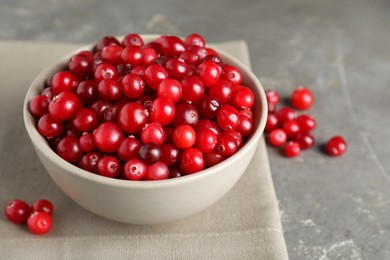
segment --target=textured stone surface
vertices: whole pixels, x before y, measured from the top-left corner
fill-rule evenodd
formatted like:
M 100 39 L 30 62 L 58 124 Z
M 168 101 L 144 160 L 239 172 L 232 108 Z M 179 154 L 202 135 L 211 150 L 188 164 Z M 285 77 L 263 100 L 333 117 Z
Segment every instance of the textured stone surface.
M 308 85 L 317 97 L 316 106 L 309 112 L 318 118 L 318 128 L 315 135 L 319 144 L 335 134 L 346 136 L 349 146 L 347 154 L 340 158 L 329 158 L 316 149 L 305 152 L 298 159 L 286 160 L 276 150 L 268 149 L 289 252 L 291 259 L 390 259 L 390 131 L 390 118 L 388 114 L 390 109 L 390 50 L 390 1 L 378 0 L 315 1 L 311 0 L 281 1 L 221 1 L 128 1 L 124 0 L 114 1 L 39 0 L 35 1 L 13 0 L 2 0 L 0 4 L 0 39 L 87 43 L 107 34 L 118 35 L 130 32 L 177 34 L 186 35 L 192 32 L 199 32 L 212 42 L 239 39 L 248 41 L 253 69 L 266 88 L 276 88 L 285 97 L 298 85 Z

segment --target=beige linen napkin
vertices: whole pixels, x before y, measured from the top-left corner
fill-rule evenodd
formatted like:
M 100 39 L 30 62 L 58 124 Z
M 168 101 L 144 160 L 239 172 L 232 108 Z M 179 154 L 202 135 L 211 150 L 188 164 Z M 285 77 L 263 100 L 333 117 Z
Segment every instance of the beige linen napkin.
M 0 162 L 0 206 L 2 212 L 7 201 L 18 198 L 31 202 L 41 198 L 48 198 L 55 204 L 54 227 L 47 235 L 41 236 L 32 235 L 25 227 L 9 223 L 3 214 L 0 215 L 0 259 L 187 259 L 288 259 L 280 218 L 279 211 L 271 176 L 264 140 L 260 141 L 258 148 L 250 165 L 235 187 L 221 200 L 206 210 L 194 216 L 175 222 L 161 225 L 145 226 L 128 225 L 111 221 L 92 214 L 71 201 L 53 183 L 39 161 L 27 136 L 22 119 L 22 105 L 25 94 L 30 83 L 39 71 L 69 51 L 79 46 L 64 44 L 9 42 L 0 42 L 1 61 L 0 66 L 0 147 L 1 151 Z M 249 59 L 246 42 L 238 41 L 217 45 L 249 65 Z

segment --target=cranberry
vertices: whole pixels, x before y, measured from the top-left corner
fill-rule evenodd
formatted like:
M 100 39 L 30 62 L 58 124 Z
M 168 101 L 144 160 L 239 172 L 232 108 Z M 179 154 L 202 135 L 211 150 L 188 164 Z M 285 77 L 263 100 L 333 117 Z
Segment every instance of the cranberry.
M 268 112 L 276 112 L 276 110 L 280 100 L 280 96 L 277 91 L 273 90 L 266 90 L 265 92 L 268 105 Z
M 98 83 L 99 83 L 104 79 L 115 79 L 118 77 L 118 73 L 115 67 L 112 65 L 108 63 L 103 63 L 99 65 L 98 66 L 95 71 L 94 76 L 95 81 Z
M 297 117 L 296 121 L 297 121 L 299 125 L 301 130 L 303 131 L 310 132 L 315 129 L 316 125 L 316 121 L 313 116 L 307 115 L 301 115 Z
M 174 57 L 172 58 L 171 58 L 166 62 L 164 67 L 165 67 L 169 76 L 174 79 L 179 80 L 183 79 L 187 74 L 188 72 L 188 67 L 186 63 L 182 61 L 175 57 Z
M 144 163 L 148 164 L 152 164 L 160 160 L 162 154 L 160 146 L 157 145 L 152 143 L 148 143 L 141 146 L 138 152 L 139 156 L 139 157 Z
M 133 66 L 141 65 L 143 63 L 144 59 L 144 53 L 143 49 L 139 46 L 135 45 L 130 45 L 123 50 L 121 56 L 122 59 L 125 64 L 129 64 Z
M 205 119 L 201 119 L 197 125 L 196 126 L 196 130 L 199 131 L 206 129 L 209 129 L 214 132 L 217 136 L 221 134 L 221 130 L 218 125 L 218 124 L 213 121 L 212 121 Z
M 69 64 L 69 68 L 71 72 L 77 75 L 83 76 L 87 76 L 88 74 L 92 72 L 93 58 L 93 54 L 90 56 L 86 54 L 82 53 L 78 53 L 80 54 L 75 55 L 70 59 Z
M 251 89 L 250 89 L 246 87 L 243 87 L 234 93 L 232 101 L 237 108 L 246 109 L 248 109 L 252 107 L 254 102 L 254 94 Z
M 275 147 L 279 147 L 286 143 L 287 139 L 287 136 L 285 132 L 281 129 L 278 128 L 271 131 L 268 136 L 268 141 L 271 145 Z
M 240 148 L 243 144 L 243 136 L 238 131 L 232 130 L 227 130 L 223 132 L 223 135 L 227 135 L 225 134 L 232 136 L 235 140 L 237 144 L 238 148 Z
M 127 161 L 133 158 L 137 158 L 138 156 L 138 152 L 141 146 L 141 142 L 136 138 L 132 136 L 131 136 L 122 140 L 122 141 L 118 149 L 118 156 L 121 160 L 126 161 Z
M 171 166 L 175 165 L 179 162 L 180 156 L 180 149 L 178 148 L 174 145 L 169 143 L 166 143 L 161 146 L 161 158 L 160 160 L 169 166 Z
M 36 118 L 40 118 L 41 117 L 48 112 L 49 98 L 46 96 L 41 94 L 36 96 L 30 101 L 29 106 L 29 110 L 32 115 Z
M 50 231 L 50 230 L 52 226 L 52 219 L 51 215 L 45 212 L 34 212 L 28 217 L 27 224 L 28 229 L 33 233 L 39 235 L 45 234 Z
M 347 144 L 343 137 L 339 136 L 334 136 L 327 142 L 325 148 L 328 155 L 333 156 L 340 156 L 345 153 L 347 148 Z
M 135 67 L 131 70 L 132 75 L 133 74 L 135 74 L 143 77 L 145 73 L 146 67 L 142 66 L 137 66 Z
M 144 44 L 143 40 L 139 34 L 127 34 L 122 41 L 122 45 L 126 47 L 129 46 L 133 45 L 140 46 L 142 47 Z
M 188 35 L 185 40 L 185 43 L 189 45 L 194 45 L 202 47 L 205 47 L 206 43 L 205 44 L 205 40 L 201 35 L 194 33 L 189 35 Z
M 135 134 L 140 133 L 142 129 L 148 121 L 148 116 L 146 115 L 144 107 L 136 103 L 132 102 L 125 105 L 124 105 L 118 116 L 118 123 L 121 128 L 126 132 L 131 134 Z
M 198 65 L 198 67 L 197 74 L 198 78 L 202 81 L 205 86 L 211 86 L 215 84 L 218 80 L 220 77 L 221 73 L 218 65 L 215 63 L 211 61 L 205 61 Z
M 53 99 L 49 104 L 49 113 L 52 117 L 57 119 L 63 121 L 70 119 L 77 110 L 79 108 L 80 102 L 76 95 L 71 92 L 65 92 L 61 93 L 53 98 Z
M 289 107 L 283 107 L 278 111 L 276 115 L 277 115 L 280 126 L 281 125 L 285 122 L 289 120 L 293 120 L 293 119 L 297 118 L 297 114 L 295 110 L 293 108 Z
M 81 81 L 80 84 L 76 87 L 76 91 L 75 92 L 81 102 L 86 103 L 92 102 L 96 100 L 98 97 L 98 88 L 96 83 L 92 80 Z
M 313 94 L 310 90 L 310 89 L 303 87 L 297 87 L 299 88 L 295 89 L 291 96 L 291 102 L 292 106 L 300 110 L 306 110 L 310 108 L 314 103 L 314 98 Z
M 194 129 L 189 125 L 180 125 L 174 129 L 174 131 L 172 135 L 172 140 L 175 145 L 179 148 L 182 149 L 186 149 L 191 147 L 195 144 L 196 138 L 196 134 Z
M 206 49 L 203 47 L 202 47 L 195 45 L 190 45 L 189 47 L 188 45 L 187 51 L 191 51 L 195 52 L 198 56 L 200 60 L 202 60 L 208 55 Z
M 48 114 L 44 114 L 39 120 L 37 126 L 37 128 L 40 134 L 46 137 L 51 138 L 59 136 L 62 133 L 63 129 L 63 123 L 60 121 L 54 118 Z
M 112 64 L 116 65 L 120 63 L 121 63 L 122 59 L 121 56 L 123 49 L 123 47 L 118 45 L 110 45 L 103 48 L 101 54 L 102 58 L 104 59 Z
M 284 132 L 285 132 L 288 138 L 292 138 L 293 137 L 300 132 L 300 127 L 297 121 L 293 119 L 294 120 L 288 120 L 283 123 L 282 128 Z
M 110 122 L 105 122 L 98 126 L 94 132 L 94 142 L 96 146 L 100 151 L 108 153 L 116 152 L 118 149 L 122 140 L 123 140 L 123 134 L 121 129 L 117 124 Z
M 283 150 L 283 154 L 287 157 L 295 157 L 299 155 L 301 150 L 301 149 L 298 143 L 294 141 L 290 141 L 284 146 Z
M 26 222 L 26 221 L 30 215 L 31 211 L 30 207 L 27 203 L 23 201 L 18 199 L 14 199 L 8 203 L 5 209 L 5 214 L 8 220 L 13 223 L 18 224 L 20 224 Z
M 225 157 L 231 156 L 233 154 L 238 150 L 238 147 L 236 139 L 232 136 L 228 134 L 223 134 L 218 137 L 216 152 L 220 154 Z
M 111 178 L 116 178 L 119 174 L 121 170 L 120 163 L 118 159 L 116 157 L 112 156 L 105 156 L 99 160 L 97 164 L 97 172 L 102 176 L 108 177 Z
M 97 126 L 98 120 L 96 113 L 91 109 L 86 108 L 82 108 L 76 112 L 72 119 L 72 124 L 75 129 L 81 132 L 89 132 L 93 130 Z
M 122 91 L 127 97 L 132 98 L 137 98 L 141 96 L 144 92 L 145 87 L 145 83 L 142 77 L 138 75 L 134 74 L 127 74 L 122 80 Z
M 104 47 L 112 45 L 120 45 L 119 41 L 114 37 L 112 36 L 104 36 L 96 45 L 96 50 L 100 51 L 103 50 Z
M 121 89 L 118 81 L 113 79 L 104 79 L 99 83 L 98 88 L 98 92 L 100 96 L 102 99 L 110 102 L 111 101 L 115 101 L 119 99 L 121 95 Z
M 229 105 L 225 105 L 218 111 L 217 118 L 218 125 L 219 125 L 221 129 L 226 130 L 232 129 L 232 130 L 236 129 L 239 123 L 238 111 L 233 107 Z
M 212 98 L 217 99 L 220 104 L 224 104 L 229 102 L 232 97 L 233 93 L 233 86 L 230 81 L 226 80 L 219 80 L 209 88 L 209 96 Z
M 204 158 L 206 167 L 211 167 L 221 162 L 227 158 L 225 157 L 219 153 L 215 152 L 209 152 L 211 153 L 204 154 Z
M 108 122 L 112 122 L 116 123 L 118 121 L 118 117 L 119 113 L 123 107 L 123 104 L 118 102 L 111 106 L 110 106 L 106 109 L 104 111 L 103 115 L 104 121 Z
M 159 85 L 163 80 L 168 78 L 168 74 L 164 67 L 158 64 L 152 64 L 147 67 L 145 71 L 144 79 L 148 87 L 149 86 L 151 88 L 156 90 L 157 89 Z
M 89 152 L 85 154 L 84 154 L 80 162 L 80 167 L 85 170 L 93 173 L 97 173 L 97 165 L 100 160 L 102 157 L 102 155 L 100 153 L 96 152 Z
M 93 136 L 94 135 L 90 133 L 82 135 L 79 139 L 79 145 L 81 150 L 86 153 L 86 152 L 90 152 L 94 150 L 96 147 L 94 143 Z
M 224 65 L 223 71 L 221 77 L 221 79 L 225 79 L 230 81 L 233 85 L 241 85 L 243 80 L 243 77 L 241 71 L 237 68 L 233 66 L 229 65 Z
M 54 95 L 53 91 L 51 87 L 46 87 L 48 88 L 43 89 L 41 93 L 42 95 L 46 96 L 49 100 L 50 102 L 54 96 Z
M 183 90 L 182 91 L 182 86 L 180 82 L 174 79 L 164 79 L 159 85 L 157 91 L 158 96 L 160 97 L 164 97 L 169 99 L 174 103 L 178 102 L 181 99 Z
M 138 159 L 134 158 L 135 159 L 131 159 L 125 163 L 124 168 L 123 177 L 128 180 L 133 180 L 135 181 L 144 179 L 144 178 L 146 174 L 146 166 L 143 162 Z
M 181 100 L 185 102 L 190 102 L 197 103 L 203 96 L 205 91 L 203 82 L 198 78 L 195 76 L 186 76 L 181 82 L 183 91 Z
M 186 50 L 185 44 L 184 43 L 179 37 L 173 36 L 166 36 L 162 38 L 161 46 L 162 48 L 162 53 L 165 55 L 171 55 L 178 56 Z
M 65 160 L 71 163 L 75 163 L 80 161 L 83 155 L 83 153 L 78 142 L 77 138 L 73 136 L 65 136 L 65 137 L 61 139 L 57 145 L 57 147 L 56 151 L 59 156 Z
M 219 111 L 220 106 L 219 102 L 215 99 L 214 99 L 209 96 L 206 95 L 200 99 L 198 103 L 197 110 L 198 108 L 200 118 L 205 119 L 214 119 L 217 115 L 218 109 Z
M 63 71 L 59 71 L 61 72 L 58 72 L 53 76 L 51 89 L 53 90 L 54 94 L 58 94 L 65 91 L 72 91 L 74 82 L 74 78 L 72 74 L 69 72 Z
M 169 175 L 169 169 L 167 165 L 165 163 L 161 162 L 156 162 L 155 164 L 149 165 L 146 166 L 146 170 L 145 179 L 148 180 L 161 180 L 168 179 Z
M 212 130 L 206 129 L 198 132 L 197 131 L 196 138 L 195 147 L 199 149 L 202 153 L 209 153 L 213 151 L 217 144 L 217 136 Z
M 200 58 L 196 52 L 189 50 L 187 50 L 181 54 L 179 58 L 179 59 L 183 60 L 186 64 L 191 65 L 198 65 L 201 60 L 200 59 Z M 187 68 L 188 70 L 188 67 Z
M 156 122 L 162 125 L 166 125 L 170 123 L 174 118 L 175 114 L 175 107 L 171 100 L 167 98 L 163 97 L 159 97 L 152 102 L 149 108 L 149 117 L 151 121 Z
M 165 142 L 166 136 L 164 128 L 160 124 L 155 122 L 150 122 L 152 123 L 147 124 L 141 133 L 141 139 L 144 144 L 149 143 L 153 143 L 158 145 L 162 145 Z
M 293 140 L 298 143 L 301 149 L 303 150 L 308 149 L 314 146 L 315 142 L 315 140 L 313 136 L 310 133 L 306 132 L 301 132 L 299 133 L 293 137 Z
M 203 155 L 203 154 L 199 149 L 195 148 L 188 148 L 183 151 L 181 156 L 180 163 L 180 169 L 186 174 L 190 174 L 203 170 L 205 166 L 205 161 Z
M 182 176 L 185 174 L 181 173 L 181 172 L 179 168 L 180 167 L 171 167 L 169 170 L 169 178 L 177 178 Z
M 236 129 L 235 130 L 240 133 L 243 137 L 246 137 L 250 135 L 253 131 L 253 121 L 249 117 L 240 114 L 239 117 L 239 123 Z
M 144 56 L 143 61 L 143 65 L 148 66 L 152 64 L 157 60 L 158 56 L 157 52 L 152 48 L 148 47 L 144 47 L 146 48 L 143 48 Z
M 52 203 L 48 200 L 44 199 L 39 199 L 41 200 L 36 200 L 32 205 L 31 210 L 32 208 L 32 212 L 45 212 L 50 215 L 54 214 L 53 213 L 54 208 Z
M 211 61 L 217 64 L 221 73 L 223 72 L 223 69 L 224 65 L 222 59 L 217 55 L 208 55 L 204 58 L 203 58 L 202 62 L 210 60 Z
M 111 104 L 106 101 L 100 100 L 98 100 L 91 104 L 90 108 L 96 113 L 98 117 L 98 121 L 100 122 L 105 121 L 104 114 L 106 110 L 111 108 L 112 107 Z
M 172 122 L 173 126 L 177 127 L 177 126 L 186 124 L 191 126 L 194 127 L 196 126 L 199 120 L 199 117 L 198 112 L 194 106 L 190 104 L 185 103 L 181 103 L 181 104 L 176 105 L 176 109 L 175 116 Z

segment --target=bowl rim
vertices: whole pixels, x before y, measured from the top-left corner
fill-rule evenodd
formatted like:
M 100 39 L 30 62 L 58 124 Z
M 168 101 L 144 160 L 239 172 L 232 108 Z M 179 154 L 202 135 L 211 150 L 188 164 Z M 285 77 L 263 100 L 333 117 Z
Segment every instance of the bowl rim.
M 221 56 L 222 60 L 229 60 L 228 64 L 233 64 L 240 69 L 255 85 L 260 95 L 261 109 L 259 122 L 257 128 L 254 133 L 250 136 L 250 140 L 243 145 L 237 152 L 223 161 L 211 167 L 196 173 L 170 179 L 151 181 L 133 181 L 106 177 L 95 174 L 78 167 L 66 161 L 57 155 L 50 147 L 45 139 L 39 133 L 34 123 L 35 118 L 29 113 L 28 105 L 30 101 L 36 94 L 35 91 L 42 87 L 42 78 L 47 78 L 48 74 L 52 74 L 52 71 L 57 70 L 65 64 L 74 54 L 84 50 L 91 50 L 96 42 L 84 45 L 66 54 L 54 62 L 43 69 L 34 79 L 28 88 L 23 104 L 23 114 L 24 124 L 31 141 L 36 149 L 37 149 L 60 168 L 68 171 L 80 178 L 86 179 L 98 183 L 106 185 L 127 188 L 149 189 L 159 187 L 167 187 L 181 185 L 184 183 L 192 182 L 206 177 L 222 170 L 236 161 L 246 154 L 253 146 L 257 145 L 265 127 L 268 108 L 264 89 L 262 85 L 251 69 L 236 58 L 211 44 L 206 45 L 216 50 Z M 149 42 L 162 36 L 158 34 L 139 34 L 145 42 Z M 125 36 L 117 36 L 117 40 L 122 40 Z

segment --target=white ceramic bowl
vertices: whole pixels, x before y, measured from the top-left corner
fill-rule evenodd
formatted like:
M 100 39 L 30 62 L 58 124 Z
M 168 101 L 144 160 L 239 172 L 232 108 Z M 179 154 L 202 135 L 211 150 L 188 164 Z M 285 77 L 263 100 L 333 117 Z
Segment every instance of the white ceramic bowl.
M 52 179 L 63 192 L 74 201 L 86 209 L 100 216 L 117 221 L 134 224 L 154 224 L 168 222 L 180 219 L 202 211 L 223 197 L 235 184 L 242 175 L 250 162 L 257 146 L 259 139 L 263 132 L 267 115 L 267 106 L 264 91 L 259 81 L 249 69 L 236 59 L 220 50 L 216 49 L 225 63 L 236 66 L 243 72 L 244 84 L 252 89 L 255 95 L 255 104 L 253 108 L 254 120 L 254 132 L 244 146 L 234 155 L 217 165 L 194 174 L 173 179 L 154 181 L 131 181 L 109 178 L 90 173 L 67 162 L 58 156 L 39 133 L 36 128 L 36 121 L 30 114 L 28 108 L 29 101 L 36 95 L 41 92 L 45 80 L 59 70 L 63 69 L 70 57 L 81 50 L 91 50 L 94 44 L 90 44 L 63 57 L 40 73 L 31 84 L 25 98 L 23 111 L 25 126 L 34 147 L 42 163 Z M 146 43 L 155 39 L 159 35 L 141 35 Z

